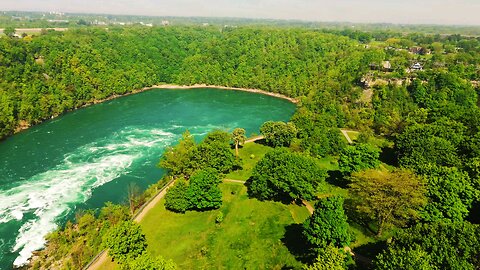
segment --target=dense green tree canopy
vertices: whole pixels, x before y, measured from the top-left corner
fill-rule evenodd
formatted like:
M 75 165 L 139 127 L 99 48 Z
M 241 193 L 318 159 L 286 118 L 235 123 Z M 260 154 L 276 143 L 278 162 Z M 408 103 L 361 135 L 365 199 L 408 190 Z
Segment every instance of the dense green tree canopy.
M 466 269 L 477 269 L 480 264 L 480 228 L 467 222 L 434 222 L 436 223 L 419 224 L 411 228 L 402 231 L 397 235 L 389 246 L 389 249 L 385 251 L 377 257 L 376 262 L 377 269 L 450 269 L 455 270 Z
M 294 124 L 290 122 L 287 123 L 281 122 L 266 121 L 260 128 L 260 131 L 265 137 L 266 142 L 274 147 L 289 146 L 292 141 L 297 135 L 297 130 Z
M 184 179 L 178 179 L 175 184 L 175 185 L 169 188 L 165 196 L 165 207 L 172 211 L 179 212 L 183 213 L 190 208 L 190 202 L 187 196 L 188 184 Z
M 204 140 L 199 144 L 197 146 L 193 153 L 191 162 L 196 169 L 213 168 L 222 173 L 227 173 L 233 169 L 237 164 L 234 154 L 231 149 L 230 144 L 231 137 L 229 133 L 222 131 L 215 131 L 212 133 L 208 134 Z
M 348 146 L 340 153 L 339 164 L 339 168 L 342 173 L 349 174 L 355 172 L 361 171 L 361 170 L 377 168 L 380 164 L 379 158 L 380 154 L 380 150 L 377 148 L 368 144 L 359 144 L 354 146 Z
M 421 168 L 420 173 L 424 175 L 427 180 L 427 192 L 428 202 L 423 212 L 423 218 L 429 221 L 433 221 L 441 219 L 448 219 L 454 221 L 461 221 L 467 216 L 474 200 L 479 194 L 479 190 L 476 190 L 468 174 L 456 168 L 440 167 L 432 165 Z
M 389 225 L 403 225 L 408 221 L 418 219 L 420 215 L 419 210 L 424 206 L 426 202 L 424 186 L 421 180 L 410 171 L 402 170 L 396 170 L 392 172 L 386 171 L 382 171 L 370 169 L 365 171 L 353 173 L 351 179 L 351 184 L 349 185 L 353 203 L 358 213 L 363 214 L 370 218 L 376 223 L 377 235 L 381 235 L 384 228 Z
M 190 207 L 197 210 L 203 210 L 214 209 L 219 208 L 222 204 L 222 193 L 218 186 L 221 181 L 217 171 L 213 169 L 206 169 L 195 172 L 190 179 L 190 183 L 186 195 L 190 203 Z
M 161 257 L 153 258 L 150 255 L 144 254 L 139 256 L 136 259 L 129 261 L 125 267 L 124 266 L 125 270 L 176 270 L 177 268 L 173 261 L 168 261 Z
M 315 261 L 312 265 L 304 267 L 304 270 L 342 270 L 346 269 L 345 264 L 346 255 L 341 251 L 337 248 L 332 245 L 329 245 L 325 247 L 318 250 L 318 255 Z
M 108 253 L 111 257 L 113 259 L 121 264 L 125 264 L 141 255 L 146 251 L 147 245 L 145 237 L 139 225 L 132 221 L 124 221 L 111 228 L 107 234 L 105 234 L 103 239 L 105 248 L 108 248 Z
M 277 200 L 313 199 L 316 192 L 323 184 L 326 177 L 326 173 L 318 165 L 315 159 L 305 155 L 291 152 L 283 148 L 278 148 L 266 154 L 256 165 L 250 178 L 248 187 L 250 195 L 262 200 L 279 199 Z
M 176 146 L 170 147 L 166 149 L 160 161 L 159 166 L 168 170 L 174 175 L 183 175 L 187 176 L 191 174 L 194 169 L 191 160 L 196 147 L 193 137 L 188 130 L 183 133 L 182 138 Z
M 330 245 L 332 245 L 338 248 L 342 248 L 350 244 L 350 238 L 349 226 L 347 222 L 347 218 L 344 212 L 343 205 L 343 198 L 339 197 L 327 197 L 319 200 L 315 205 L 315 209 L 313 215 L 305 221 L 304 225 L 303 234 L 307 240 L 308 243 L 314 247 L 319 249 L 326 248 Z

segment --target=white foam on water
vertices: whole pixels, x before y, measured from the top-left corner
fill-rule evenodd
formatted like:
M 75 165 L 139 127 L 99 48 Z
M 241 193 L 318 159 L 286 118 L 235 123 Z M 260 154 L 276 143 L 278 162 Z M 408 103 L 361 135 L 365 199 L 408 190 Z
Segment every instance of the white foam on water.
M 20 229 L 12 252 L 19 252 L 19 256 L 15 259 L 14 266 L 21 266 L 27 263 L 33 251 L 40 249 L 45 245 L 45 235 L 57 228 L 56 221 L 70 212 L 75 204 L 84 202 L 90 198 L 93 190 L 127 173 L 133 162 L 145 156 L 152 147 L 163 147 L 175 140 L 176 135 L 159 129 L 154 130 L 134 128 L 127 128 L 115 134 L 110 138 L 86 145 L 65 156 L 64 161 L 53 169 L 36 175 L 12 188 L 4 191 L 0 195 L 0 224 L 15 220 L 22 221 L 28 215 L 29 219 L 24 221 Z

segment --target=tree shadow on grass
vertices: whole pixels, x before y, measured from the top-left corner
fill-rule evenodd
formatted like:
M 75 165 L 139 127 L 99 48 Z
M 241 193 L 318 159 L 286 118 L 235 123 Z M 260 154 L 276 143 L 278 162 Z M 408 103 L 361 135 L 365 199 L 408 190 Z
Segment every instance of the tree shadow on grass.
M 396 150 L 392 147 L 383 147 L 381 150 L 379 160 L 384 163 L 392 166 L 396 166 L 398 165 L 397 158 L 395 151 Z
M 294 255 L 297 260 L 303 263 L 309 263 L 313 261 L 315 257 L 310 251 L 309 246 L 304 237 L 302 233 L 303 229 L 303 224 L 291 224 L 285 227 L 285 234 L 281 240 L 288 249 L 291 254 Z
M 334 186 L 336 186 L 342 188 L 347 188 L 350 182 L 344 174 L 338 170 L 334 170 L 336 171 L 328 171 L 328 177 L 326 178 L 326 182 Z
M 376 257 L 377 255 L 387 248 L 387 244 L 386 241 L 380 241 L 378 242 L 368 243 L 358 247 L 354 248 L 353 251 L 356 255 L 355 259 L 357 263 L 358 269 L 373 269 L 373 262 L 372 262 Z

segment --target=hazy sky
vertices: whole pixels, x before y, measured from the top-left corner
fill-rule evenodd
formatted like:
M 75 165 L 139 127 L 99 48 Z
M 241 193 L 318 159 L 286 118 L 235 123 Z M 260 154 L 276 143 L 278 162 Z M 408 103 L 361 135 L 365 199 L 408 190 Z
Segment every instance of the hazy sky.
M 318 21 L 377 22 L 435 24 L 459 24 L 480 25 L 480 0 L 172 0 L 168 1 L 162 0 L 0 0 L 0 10 L 56 11 L 63 12 L 78 12 L 163 16 L 196 16 L 219 17 L 270 18 L 281 19 L 296 19 Z

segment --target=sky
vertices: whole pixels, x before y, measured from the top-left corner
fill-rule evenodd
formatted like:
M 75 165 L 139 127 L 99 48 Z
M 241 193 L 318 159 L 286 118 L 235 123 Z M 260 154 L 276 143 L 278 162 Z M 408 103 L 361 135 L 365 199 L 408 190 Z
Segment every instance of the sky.
M 425 24 L 480 25 L 480 0 L 168 0 L 32 0 L 0 0 L 0 10 L 5 11 L 11 10 L 22 11 L 50 11 L 84 13 L 119 14 L 161 16 L 181 16 L 230 17 L 278 19 L 293 19 L 309 21 L 334 22 L 377 23 Z

